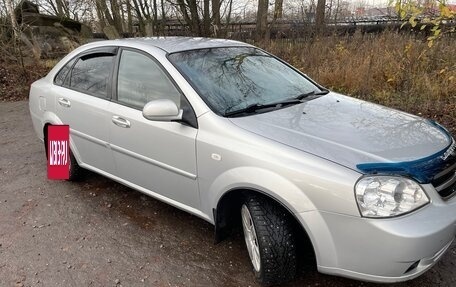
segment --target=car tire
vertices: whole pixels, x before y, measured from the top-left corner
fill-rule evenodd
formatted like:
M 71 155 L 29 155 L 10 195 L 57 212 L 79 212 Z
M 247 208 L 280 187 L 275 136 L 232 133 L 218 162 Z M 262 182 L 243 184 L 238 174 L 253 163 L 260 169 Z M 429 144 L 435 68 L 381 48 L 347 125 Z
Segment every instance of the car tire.
M 286 210 L 271 200 L 261 196 L 248 196 L 241 206 L 241 216 L 242 224 L 246 245 L 256 278 L 261 283 L 267 285 L 277 284 L 291 280 L 296 276 L 297 264 L 297 254 L 295 234 L 291 218 Z
M 82 179 L 84 170 L 79 166 L 70 148 L 69 153 L 70 153 L 69 172 L 69 176 L 68 181 L 79 181 Z

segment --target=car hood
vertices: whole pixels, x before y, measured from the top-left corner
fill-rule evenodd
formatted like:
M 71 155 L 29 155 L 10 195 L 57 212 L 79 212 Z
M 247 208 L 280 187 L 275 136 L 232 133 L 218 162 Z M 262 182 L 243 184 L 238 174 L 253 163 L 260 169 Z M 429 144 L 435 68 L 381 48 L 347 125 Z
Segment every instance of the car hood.
M 450 146 L 452 139 L 445 130 L 428 120 L 396 110 L 334 93 L 330 94 L 293 106 L 270 112 L 249 116 L 230 119 L 235 125 L 254 133 L 356 170 L 360 170 L 359 165 L 369 163 L 386 163 L 411 162 L 437 154 Z

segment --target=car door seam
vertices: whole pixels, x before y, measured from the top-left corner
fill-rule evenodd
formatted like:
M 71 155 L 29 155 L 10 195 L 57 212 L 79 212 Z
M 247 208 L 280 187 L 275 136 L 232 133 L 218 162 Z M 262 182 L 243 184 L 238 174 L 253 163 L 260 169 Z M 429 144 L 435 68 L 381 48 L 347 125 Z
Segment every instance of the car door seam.
M 124 154 L 135 158 L 148 163 L 152 164 L 156 166 L 164 169 L 178 174 L 194 180 L 198 177 L 196 175 L 170 165 L 164 163 L 136 153 L 123 148 L 119 146 L 110 143 L 111 149 Z

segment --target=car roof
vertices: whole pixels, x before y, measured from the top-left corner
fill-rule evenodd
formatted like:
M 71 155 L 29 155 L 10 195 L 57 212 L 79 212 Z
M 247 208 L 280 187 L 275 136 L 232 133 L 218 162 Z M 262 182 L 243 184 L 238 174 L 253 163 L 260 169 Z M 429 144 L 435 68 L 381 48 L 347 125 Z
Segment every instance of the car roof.
M 176 37 L 160 36 L 158 37 L 132 38 L 114 40 L 109 42 L 127 46 L 133 43 L 143 44 L 152 46 L 157 47 L 169 53 L 177 52 L 181 51 L 207 48 L 243 46 L 252 47 L 252 46 L 246 43 L 241 42 L 232 40 L 224 39 L 209 38 L 195 37 Z

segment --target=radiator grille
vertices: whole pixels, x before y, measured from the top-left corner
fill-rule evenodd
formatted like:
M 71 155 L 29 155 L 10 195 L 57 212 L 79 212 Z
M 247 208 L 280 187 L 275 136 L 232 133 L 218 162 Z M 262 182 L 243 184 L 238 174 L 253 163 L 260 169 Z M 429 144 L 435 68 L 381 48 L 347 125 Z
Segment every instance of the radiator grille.
M 433 185 L 443 199 L 448 199 L 455 195 L 456 193 L 456 164 L 442 172 L 437 175 L 432 182 Z

